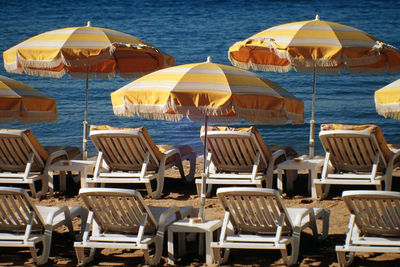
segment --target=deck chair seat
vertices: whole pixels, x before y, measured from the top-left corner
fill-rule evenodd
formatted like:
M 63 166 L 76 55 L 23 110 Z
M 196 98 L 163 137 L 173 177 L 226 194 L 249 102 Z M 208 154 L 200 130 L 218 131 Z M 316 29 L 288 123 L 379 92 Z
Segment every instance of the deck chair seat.
M 322 124 L 319 136 L 322 144 L 325 150 L 325 159 L 321 174 L 321 178 L 313 180 L 313 186 L 318 198 L 322 199 L 326 197 L 329 191 L 330 185 L 370 185 L 374 186 L 379 190 L 383 189 L 382 184 L 384 183 L 384 189 L 390 191 L 392 183 L 392 173 L 394 169 L 400 165 L 400 150 L 391 150 L 388 146 L 381 130 L 377 125 L 353 125 L 331 124 Z
M 156 146 L 147 131 L 144 127 L 136 128 L 119 128 L 106 125 L 91 125 L 90 138 L 98 151 L 98 155 L 93 177 L 86 179 L 88 183 L 100 184 L 117 183 L 140 183 L 145 185 L 149 195 L 154 198 L 160 198 L 163 190 L 164 182 L 164 171 L 169 168 L 176 166 L 179 171 L 181 176 L 185 181 L 189 181 L 193 180 L 195 170 L 196 154 L 191 146 L 185 145 L 164 145 Z M 188 175 L 185 175 L 182 163 L 183 160 L 189 160 L 190 164 L 190 169 Z M 153 191 L 151 184 L 152 179 L 156 181 L 156 189 Z
M 78 147 L 42 146 L 29 129 L 20 130 L 16 129 L 0 129 L 0 184 L 24 184 L 29 186 L 32 196 L 39 197 L 47 193 L 51 179 L 49 179 L 47 170 L 50 165 L 58 160 L 65 159 L 72 159 L 81 153 Z M 41 181 L 41 190 L 37 193 L 35 185 L 35 181 Z
M 240 187 L 227 187 L 217 189 L 217 195 L 225 211 L 224 219 L 219 240 L 211 243 L 214 253 L 215 263 L 222 264 L 227 261 L 230 249 L 280 249 L 285 264 L 291 265 L 296 263 L 298 257 L 301 231 L 310 227 L 316 240 L 321 240 L 327 237 L 329 230 L 329 210 L 321 208 L 286 208 L 278 191 L 273 189 Z M 316 220 L 322 220 L 322 232 L 320 236 L 318 233 L 317 224 Z M 291 246 L 291 255 L 288 255 L 288 247 Z
M 354 259 L 356 252 L 383 253 L 400 253 L 400 192 L 383 191 L 355 190 L 353 191 L 344 191 L 342 194 L 343 199 L 350 213 L 349 225 L 346 237 L 345 244 L 336 246 L 336 250 L 339 263 L 342 266 L 347 266 L 351 264 Z
M 164 233 L 169 225 L 177 220 L 193 215 L 192 207 L 189 206 L 180 208 L 176 207 L 152 207 L 146 205 L 141 195 L 138 191 L 134 190 L 110 188 L 85 188 L 80 190 L 79 195 L 89 210 L 89 214 L 85 230 L 82 241 L 74 244 L 79 265 L 83 265 L 93 260 L 96 248 L 136 249 L 143 250 L 146 263 L 151 265 L 155 265 L 159 263 L 162 255 Z M 90 249 L 87 254 L 84 249 Z
M 88 211 L 80 206 L 69 207 L 65 206 L 60 207 L 52 206 L 52 207 L 36 205 L 32 202 L 26 191 L 20 188 L 0 187 L 0 247 L 23 247 L 29 249 L 35 264 L 45 264 L 48 260 L 51 246 L 52 234 L 53 230 L 64 225 L 68 227 L 70 234 L 74 237 L 72 225 L 72 219 L 76 217 L 81 217 L 83 229 L 87 219 Z M 42 243 L 42 247 L 41 254 L 38 254 L 37 244 Z
M 207 187 L 207 194 L 209 195 L 211 191 L 211 186 L 215 184 L 224 185 L 252 185 L 261 188 L 265 182 L 267 188 L 272 188 L 273 182 L 273 172 L 276 166 L 276 160 L 281 157 L 286 157 L 285 150 L 279 149 L 272 153 L 266 145 L 258 131 L 255 127 L 243 128 L 236 128 L 220 126 L 207 127 L 207 155 L 204 174 Z M 202 179 L 196 179 L 197 191 L 201 193 L 201 187 Z M 202 126 L 200 134 L 203 144 L 205 141 L 205 128 Z

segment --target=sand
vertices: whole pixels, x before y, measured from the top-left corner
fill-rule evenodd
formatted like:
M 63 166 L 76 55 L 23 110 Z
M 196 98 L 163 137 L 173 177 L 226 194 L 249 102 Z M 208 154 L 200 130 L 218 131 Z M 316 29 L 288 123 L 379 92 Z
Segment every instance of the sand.
M 340 196 L 344 188 L 332 187 L 328 198 L 322 201 L 311 199 L 307 192 L 307 177 L 306 173 L 301 173 L 295 183 L 295 193 L 289 194 L 283 194 L 285 204 L 289 207 L 323 207 L 331 210 L 329 234 L 328 238 L 320 243 L 316 243 L 312 238 L 309 230 L 302 234 L 300 247 L 299 266 L 338 266 L 335 250 L 335 245 L 344 244 L 345 234 L 347 229 L 349 214 Z M 199 208 L 201 199 L 197 196 L 194 183 L 187 183 L 179 178 L 179 173 L 177 169 L 170 169 L 166 174 L 164 193 L 161 199 L 155 200 L 148 197 L 144 187 L 138 188 L 148 205 L 161 206 L 185 206 L 189 205 Z M 239 250 L 232 250 L 228 262 L 223 266 L 282 266 L 283 262 L 279 251 L 269 250 L 259 251 Z M 76 266 L 77 263 L 73 247 L 73 241 L 66 231 L 66 227 L 61 227 L 53 233 L 52 247 L 49 262 L 44 266 Z M 140 251 L 116 250 L 105 249 L 97 250 L 94 260 L 87 266 L 145 266 L 143 255 Z M 37 204 L 54 206 L 65 205 L 83 205 L 78 195 L 79 184 L 74 183 L 72 179 L 68 179 L 67 193 L 56 192 L 54 197 L 46 197 L 40 200 L 34 199 Z M 352 266 L 400 266 L 400 254 L 380 254 L 358 253 Z M 0 266 L 20 266 L 33 264 L 29 251 L 24 249 L 5 248 L 0 255 Z M 186 256 L 175 260 L 177 266 L 205 266 L 205 258 L 198 255 L 197 245 L 198 240 L 187 242 Z M 222 219 L 223 211 L 214 192 L 211 198 L 206 199 L 206 219 Z M 393 177 L 393 191 L 400 191 L 400 172 Z M 202 161 L 198 159 L 195 177 L 199 178 L 202 168 Z M 74 230 L 78 233 L 80 225 L 80 219 L 74 219 Z M 166 246 L 160 266 L 167 266 Z M 371 189 L 371 187 L 352 187 L 348 186 L 344 189 Z

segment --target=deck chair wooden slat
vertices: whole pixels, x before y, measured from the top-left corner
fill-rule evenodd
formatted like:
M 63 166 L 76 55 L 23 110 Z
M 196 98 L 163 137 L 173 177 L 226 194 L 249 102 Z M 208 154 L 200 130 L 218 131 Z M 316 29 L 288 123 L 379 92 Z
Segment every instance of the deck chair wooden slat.
M 130 162 L 133 166 L 137 166 L 144 162 L 145 155 L 140 153 L 143 151 L 138 149 L 136 143 L 135 145 L 135 140 L 127 139 L 125 139 L 126 145 L 126 149 L 129 151 L 128 156 L 130 160 Z M 134 152 L 138 151 L 137 152 L 137 153 Z
M 352 138 L 350 138 L 349 141 L 351 145 L 351 147 L 353 151 L 356 162 L 357 165 L 361 165 L 365 164 L 362 157 L 362 153 L 360 153 L 360 149 L 356 139 Z
M 214 251 L 215 263 L 222 264 L 228 259 L 229 249 L 276 249 L 280 250 L 285 264 L 290 265 L 297 263 L 300 241 L 301 231 L 309 227 L 312 229 L 313 234 L 316 239 L 321 239 L 327 236 L 329 228 L 329 211 L 325 209 L 315 208 L 285 208 L 282 198 L 277 190 L 245 187 L 229 187 L 217 189 L 217 195 L 225 211 L 225 218 L 223 223 L 219 240 L 210 244 Z M 319 238 L 316 220 L 322 220 L 323 229 L 322 234 Z M 288 246 L 291 245 L 291 252 L 288 257 Z M 230 223 L 234 229 L 228 230 Z
M 136 129 L 129 129 L 113 128 L 107 125 L 105 130 L 100 126 L 91 125 L 90 137 L 99 153 L 97 158 L 96 167 L 92 178 L 87 178 L 87 183 L 104 185 L 109 184 L 144 184 L 150 197 L 156 198 L 160 198 L 164 187 L 164 171 L 170 167 L 177 166 L 183 179 L 189 181 L 193 179 L 195 170 L 196 154 L 193 149 L 187 146 L 182 151 L 178 148 L 174 147 L 163 153 L 159 149 L 152 141 L 144 127 Z M 182 165 L 182 160 L 187 160 L 191 163 L 189 173 L 186 177 Z M 152 180 L 156 181 L 155 190 L 152 188 Z
M 342 266 L 347 266 L 351 264 L 355 257 L 355 252 L 380 253 L 391 253 L 400 251 L 400 215 L 399 210 L 400 196 L 400 192 L 362 190 L 354 191 L 343 191 L 342 196 L 350 213 L 349 226 L 349 230 L 346 235 L 346 239 L 345 244 L 336 246 L 336 250 L 339 263 Z

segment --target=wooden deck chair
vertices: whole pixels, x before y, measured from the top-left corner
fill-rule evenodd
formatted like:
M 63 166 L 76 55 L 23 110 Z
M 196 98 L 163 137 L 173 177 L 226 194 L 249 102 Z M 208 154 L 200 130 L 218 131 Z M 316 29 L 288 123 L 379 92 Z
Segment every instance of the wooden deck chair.
M 327 237 L 329 229 L 329 210 L 321 208 L 286 208 L 278 191 L 273 189 L 234 187 L 218 188 L 217 195 L 225 211 L 225 213 L 219 241 L 210 243 L 213 250 L 216 263 L 221 264 L 228 259 L 229 249 L 280 249 L 285 264 L 291 265 L 296 263 L 298 257 L 301 231 L 309 226 L 312 229 L 313 235 L 317 240 L 321 240 Z M 318 237 L 317 220 L 322 220 L 323 224 L 322 234 Z M 291 255 L 288 256 L 288 246 L 291 246 Z
M 69 207 L 64 206 L 60 207 L 53 206 L 53 207 L 35 205 L 31 200 L 26 191 L 20 188 L 0 187 L 0 247 L 20 247 L 29 248 L 31 254 L 35 264 L 44 264 L 48 261 L 51 245 L 53 230 L 63 225 L 67 226 L 70 234 L 74 237 L 74 234 L 71 220 L 76 217 L 80 217 L 82 221 L 82 227 L 84 228 L 88 213 L 86 209 L 82 208 L 81 206 Z M 42 243 L 41 253 L 39 255 L 37 245 Z
M 30 130 L 4 129 L 0 129 L 0 184 L 22 184 L 29 185 L 30 190 L 33 197 L 39 197 L 47 193 L 50 179 L 49 179 L 47 170 L 51 163 L 60 159 L 68 159 L 75 156 L 80 153 L 79 148 L 69 147 L 45 147 L 41 145 Z M 41 181 L 41 190 L 37 193 L 35 186 L 35 181 Z
M 326 153 L 322 173 L 320 179 L 314 179 L 313 183 L 314 189 L 319 199 L 323 199 L 328 195 L 330 184 L 343 185 L 374 185 L 378 190 L 382 190 L 382 183 L 384 180 L 385 190 L 391 190 L 392 178 L 392 171 L 400 164 L 400 151 L 394 152 L 389 149 L 385 139 L 379 127 L 375 125 L 352 125 L 330 124 L 322 124 L 319 136 Z
M 188 181 L 193 180 L 194 176 L 196 161 L 196 155 L 192 147 L 186 145 L 168 146 L 169 145 L 156 146 L 147 131 L 144 127 L 134 129 L 130 128 L 118 128 L 105 125 L 100 126 L 92 125 L 90 132 L 90 137 L 98 152 L 97 162 L 92 179 L 87 179 L 88 183 L 102 184 L 113 183 L 140 183 L 145 184 L 149 196 L 156 198 L 160 198 L 163 192 L 164 180 L 164 171 L 170 167 L 177 166 L 182 178 Z M 190 169 L 189 174 L 185 176 L 182 164 L 183 160 L 190 160 Z M 156 179 L 156 188 L 154 192 L 151 185 L 151 181 Z M 104 162 L 108 169 L 102 168 Z
M 207 134 L 207 145 L 208 155 L 206 162 L 204 175 L 208 186 L 207 193 L 209 196 L 212 184 L 237 185 L 254 185 L 260 189 L 265 181 L 267 188 L 272 188 L 273 182 L 273 172 L 276 167 L 275 160 L 281 156 L 286 156 L 284 150 L 279 149 L 273 153 L 267 147 L 258 131 L 255 127 L 243 128 L 234 128 L 218 126 L 216 127 L 208 127 Z M 196 179 L 197 191 L 199 195 L 201 189 L 201 179 Z M 200 136 L 204 144 L 205 136 L 204 127 L 202 127 Z
M 89 210 L 89 214 L 83 238 L 81 242 L 75 242 L 75 247 L 78 263 L 83 265 L 93 260 L 96 248 L 111 248 L 134 249 L 143 250 L 146 263 L 151 265 L 155 265 L 159 263 L 162 255 L 164 233 L 169 225 L 175 221 L 185 217 L 193 215 L 192 207 L 188 206 L 179 208 L 177 207 L 154 207 L 146 205 L 141 195 L 138 191 L 134 190 L 110 188 L 85 188 L 80 190 L 79 195 Z
M 346 266 L 350 265 L 354 258 L 356 252 L 385 253 L 400 253 L 400 193 L 387 191 L 344 191 L 342 195 L 346 205 L 350 212 L 349 227 L 346 237 L 345 245 L 336 246 L 338 260 L 341 266 Z

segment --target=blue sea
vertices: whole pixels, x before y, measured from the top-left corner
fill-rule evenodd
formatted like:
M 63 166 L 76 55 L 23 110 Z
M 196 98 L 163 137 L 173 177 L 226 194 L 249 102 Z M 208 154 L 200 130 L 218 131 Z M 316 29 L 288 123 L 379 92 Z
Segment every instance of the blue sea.
M 228 48 L 234 43 L 275 25 L 297 21 L 314 19 L 317 12 L 323 20 L 333 21 L 358 28 L 375 36 L 395 46 L 400 48 L 400 1 L 349 1 L 345 0 L 327 1 L 265 1 L 186 1 L 182 0 L 146 1 L 114 1 L 98 0 L 76 1 L 0 1 L 0 9 L 2 16 L 0 31 L 0 50 L 3 51 L 39 33 L 65 27 L 86 25 L 90 19 L 92 26 L 108 28 L 128 33 L 152 44 L 174 57 L 177 65 L 205 61 L 208 55 L 212 57 L 213 62 L 230 65 L 227 55 Z M 363 74 L 357 75 L 344 72 L 336 75 L 317 75 L 316 118 L 317 135 L 320 123 L 376 124 L 382 127 L 385 136 L 389 143 L 400 143 L 400 121 L 384 118 L 375 112 L 374 91 L 400 78 L 400 74 L 369 75 Z M 82 146 L 82 121 L 84 116 L 85 96 L 85 80 L 65 76 L 59 79 L 7 73 L 1 66 L 0 74 L 23 82 L 57 99 L 59 121 L 54 123 L 25 125 L 17 124 L 1 125 L 2 128 L 30 128 L 43 145 L 63 144 L 77 146 Z M 202 124 L 184 119 L 179 122 L 171 122 L 119 117 L 113 115 L 110 94 L 133 80 L 117 77 L 111 80 L 91 79 L 89 85 L 89 123 L 128 127 L 146 126 L 156 143 L 189 144 L 195 147 L 198 153 L 202 155 L 202 146 L 199 136 L 199 129 Z M 286 124 L 278 126 L 256 125 L 268 145 L 290 145 L 301 154 L 308 154 L 309 124 L 311 113 L 312 89 L 313 75 L 292 71 L 287 73 L 261 72 L 259 74 L 279 84 L 305 102 L 306 123 L 299 125 Z M 317 137 L 315 154 L 322 154 L 323 150 Z M 95 148 L 89 142 L 89 155 L 95 155 Z M 231 126 L 247 126 L 246 121 Z

